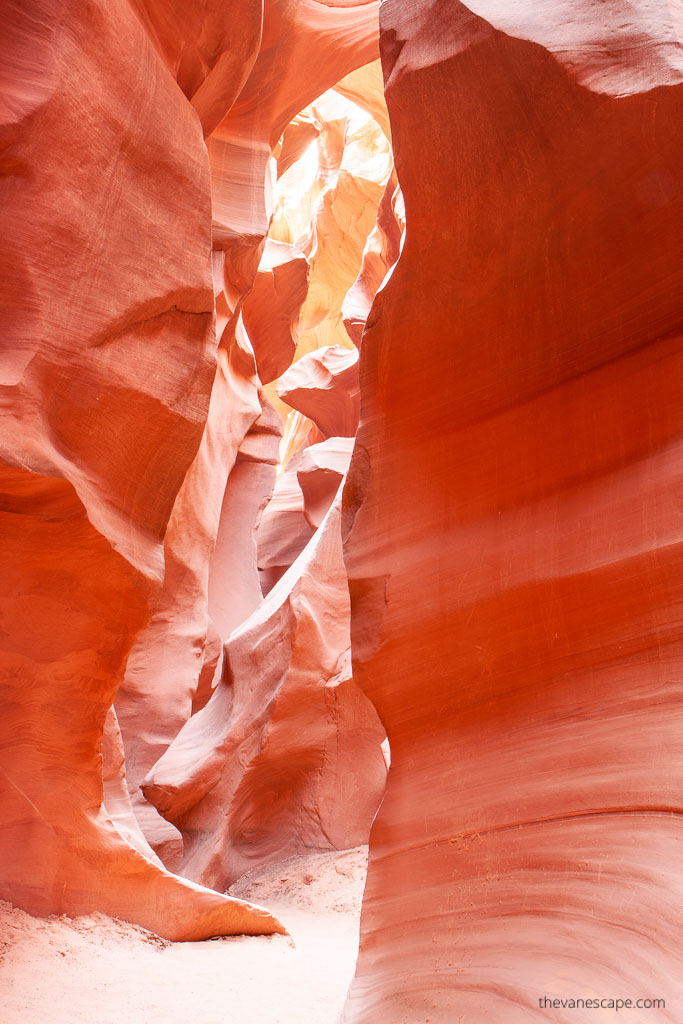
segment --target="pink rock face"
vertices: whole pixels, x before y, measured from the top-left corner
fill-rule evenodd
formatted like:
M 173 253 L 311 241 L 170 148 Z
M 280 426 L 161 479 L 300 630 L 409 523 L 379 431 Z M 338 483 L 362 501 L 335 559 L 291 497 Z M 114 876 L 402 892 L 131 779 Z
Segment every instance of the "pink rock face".
M 3 261 L 0 286 L 3 325 L 2 384 L 2 562 L 4 574 L 1 679 L 0 895 L 35 913 L 85 913 L 101 909 L 179 940 L 235 931 L 270 932 L 281 927 L 266 912 L 227 899 L 176 878 L 132 842 L 121 823 L 121 803 L 108 814 L 102 770 L 102 745 L 106 718 L 120 684 L 130 649 L 159 597 L 164 562 L 162 545 L 174 504 L 202 438 L 215 369 L 215 339 L 210 270 L 211 224 L 208 165 L 199 123 L 128 3 L 90 4 L 57 16 L 55 6 L 24 2 L 3 7 L 0 39 L 9 44 L 1 75 L 9 80 L 1 126 L 7 189 L 2 211 Z M 112 796 L 112 776 L 107 777 L 107 800 Z
M 224 678 L 205 709 L 191 719 L 142 785 L 148 799 L 182 830 L 185 840 L 184 875 L 215 887 L 224 887 L 256 863 L 276 859 L 304 850 L 346 848 L 364 842 L 383 790 L 386 772 L 381 746 L 385 733 L 372 707 L 353 682 L 350 673 L 347 584 L 341 555 L 340 514 L 337 502 L 310 544 L 251 617 L 230 636 L 225 648 Z
M 140 924 L 168 938 L 194 940 L 231 932 L 265 933 L 282 928 L 265 910 L 230 900 L 185 881 L 163 869 L 140 835 L 129 814 L 114 721 L 105 726 L 128 648 L 120 641 L 146 620 L 148 595 L 138 572 L 94 529 L 68 482 L 5 466 L 2 471 L 1 551 L 4 579 L 1 607 L 3 619 L 2 693 L 0 791 L 0 896 L 37 914 L 86 914 L 96 909 Z M 107 768 L 103 780 L 102 754 Z
M 351 586 L 354 675 L 387 726 L 392 758 L 386 796 L 373 827 L 359 961 L 345 1021 L 521 1022 L 584 1019 L 580 1010 L 539 1010 L 541 998 L 665 998 L 668 1007 L 680 1006 L 680 769 L 681 511 L 672 496 L 680 485 L 682 443 L 680 300 L 683 271 L 683 87 L 672 7 L 665 4 L 554 4 L 386 0 L 381 9 L 381 42 L 398 172 L 406 202 L 407 232 L 402 258 L 372 310 L 362 349 L 363 418 L 345 492 L 345 555 Z
M 157 857 L 147 840 L 136 816 L 131 802 L 126 773 L 125 756 L 120 729 L 115 709 L 110 706 L 105 722 L 102 743 L 103 807 L 118 833 L 147 858 L 161 865 L 162 861 Z
M 364 247 L 376 224 L 378 207 L 393 165 L 389 142 L 370 112 L 360 107 L 335 88 L 317 99 L 309 109 L 321 132 L 317 142 L 317 174 L 310 185 L 303 176 L 306 186 L 300 199 L 308 199 L 310 213 L 305 225 L 298 224 L 300 234 L 296 231 L 297 217 L 286 216 L 281 224 L 283 200 L 286 214 L 300 182 L 295 169 L 278 182 L 278 201 L 270 231 L 274 236 L 289 240 L 289 231 L 296 230 L 293 238 L 306 254 L 310 263 L 309 289 L 301 313 L 298 334 L 297 358 L 319 347 L 337 345 L 351 347 L 342 320 L 342 305 L 361 268 Z M 369 105 L 379 117 L 381 107 L 387 110 L 382 100 Z M 309 161 L 302 160 L 304 170 Z
M 178 493 L 164 541 L 165 573 L 161 595 L 150 622 L 138 637 L 127 662 L 125 677 L 115 700 L 126 753 L 127 773 L 133 804 L 150 843 L 170 867 L 176 868 L 183 854 L 180 838 L 143 798 L 138 785 L 190 716 L 207 646 L 209 576 L 227 483 L 245 433 L 261 414 L 253 363 L 244 374 L 235 369 L 224 350 L 220 350 L 205 431 L 197 454 Z
M 225 550 L 223 531 L 236 526 L 247 537 L 272 480 L 275 455 L 260 454 L 261 381 L 240 311 L 257 272 L 268 221 L 269 199 L 264 183 L 272 149 L 293 113 L 348 72 L 377 54 L 376 6 L 282 2 L 241 4 L 228 11 L 212 0 L 189 9 L 176 2 L 94 3 L 64 11 L 40 0 L 9 1 L 0 15 L 0 137 L 7 188 L 2 211 L 1 338 L 3 567 L 8 581 L 2 596 L 2 788 L 0 792 L 0 895 L 35 913 L 108 911 L 176 939 L 193 939 L 219 933 L 281 930 L 270 914 L 183 881 L 162 868 L 130 815 L 133 806 L 149 839 L 165 857 L 180 857 L 178 837 L 141 798 L 138 782 L 189 717 L 208 700 L 220 665 L 220 630 L 252 609 L 259 596 L 245 585 L 228 609 L 226 571 L 240 571 Z M 299 299 L 297 294 L 272 313 L 277 325 L 291 324 Z
M 314 422 L 324 437 L 354 436 L 357 428 L 360 408 L 360 393 L 358 375 L 358 354 L 356 350 L 345 349 L 341 346 L 328 346 L 306 355 L 291 367 L 279 380 L 277 390 L 279 398 Z
M 302 113 L 297 115 L 289 124 L 285 130 L 280 144 L 275 151 L 277 162 L 277 175 L 279 179 L 292 165 L 297 162 L 312 142 L 319 138 L 320 130 L 310 115 Z
M 361 269 L 355 282 L 346 294 L 342 308 L 343 324 L 355 346 L 360 347 L 363 331 L 375 296 L 388 278 L 399 257 L 405 228 L 405 213 L 402 194 L 394 171 L 387 185 L 378 209 L 377 224 L 368 238 L 364 251 Z
M 209 612 L 223 640 L 255 610 L 262 600 L 257 561 L 256 526 L 262 510 L 271 497 L 275 483 L 279 443 L 282 430 L 281 420 L 261 391 L 260 396 L 263 411 L 243 440 L 226 488 L 211 566 L 209 582 Z
M 258 568 L 262 593 L 266 595 L 301 553 L 312 538 L 315 528 L 305 516 L 303 493 L 297 475 L 303 452 L 299 451 L 292 457 L 284 471 L 277 481 L 270 500 L 265 507 L 257 525 L 256 535 L 257 553 L 256 563 Z
M 343 0 L 321 4 L 313 0 L 268 0 L 263 9 L 263 35 L 259 55 L 238 100 L 207 141 L 212 177 L 213 234 L 215 246 L 226 253 L 225 279 L 238 295 L 244 291 L 244 267 L 249 266 L 249 285 L 260 257 L 259 246 L 267 232 L 270 213 L 269 200 L 264 191 L 264 181 L 270 178 L 269 161 L 271 153 L 291 119 L 308 104 L 350 71 L 377 57 L 377 2 L 350 5 Z
M 349 466 L 354 442 L 353 438 L 335 437 L 308 447 L 304 450 L 297 469 L 297 476 L 304 500 L 304 515 L 308 523 L 316 529 L 320 526 L 337 493 L 340 484 Z
M 205 0 L 189 6 L 181 0 L 131 0 L 131 5 L 137 13 L 169 69 L 200 118 L 205 136 L 209 135 L 226 115 L 247 79 L 259 52 L 263 20 L 262 3 L 247 0 L 239 5 L 227 6 L 219 0 Z
M 264 385 L 278 378 L 290 365 L 294 357 L 296 342 L 293 331 L 297 324 L 300 311 L 308 290 L 308 261 L 301 251 L 294 246 L 267 238 L 264 251 L 252 289 L 242 308 L 243 321 L 254 351 L 259 378 Z

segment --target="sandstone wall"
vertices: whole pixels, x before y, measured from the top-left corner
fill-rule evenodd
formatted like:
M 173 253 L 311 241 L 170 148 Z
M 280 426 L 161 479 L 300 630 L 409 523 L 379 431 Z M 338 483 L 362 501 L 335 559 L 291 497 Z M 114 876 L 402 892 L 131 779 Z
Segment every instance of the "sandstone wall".
M 386 797 L 373 827 L 359 962 L 345 1021 L 519 1022 L 539 1019 L 540 997 L 664 997 L 668 1007 L 680 1006 L 680 815 L 681 535 L 680 484 L 683 419 L 680 400 L 683 177 L 683 101 L 679 4 L 520 3 L 385 0 L 380 11 L 381 47 L 398 176 L 405 196 L 407 233 L 400 264 L 374 304 L 361 348 L 361 422 L 345 496 L 345 555 L 351 586 L 354 677 L 372 699 L 389 734 L 392 758 Z M 553 1021 L 587 1020 L 594 1011 L 554 1010 Z

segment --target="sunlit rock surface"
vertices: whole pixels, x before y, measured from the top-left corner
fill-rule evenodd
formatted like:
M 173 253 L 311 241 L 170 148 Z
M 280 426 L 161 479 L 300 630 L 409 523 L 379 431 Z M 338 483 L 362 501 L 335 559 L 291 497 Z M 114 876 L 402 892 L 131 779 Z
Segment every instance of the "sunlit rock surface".
M 373 827 L 358 969 L 345 1017 L 348 1024 L 431 1020 L 434 1024 L 587 1020 L 596 1010 L 539 1010 L 540 998 L 664 998 L 673 1020 L 680 1002 L 680 840 L 681 508 L 673 498 L 680 486 L 683 413 L 680 399 L 683 176 L 683 86 L 678 8 L 669 4 L 525 3 L 385 0 L 381 8 L 381 43 L 398 174 L 405 197 L 407 230 L 402 257 L 374 306 L 361 348 L 362 419 L 345 494 L 345 555 L 351 585 L 354 674 L 387 727 L 392 759 L 386 796 Z M 659 1011 L 637 1011 L 643 1022 Z
M 377 223 L 367 239 L 363 253 L 361 268 L 353 285 L 346 294 L 342 306 L 342 321 L 349 337 L 356 346 L 360 346 L 365 325 L 375 296 L 388 279 L 399 257 L 405 230 L 405 212 L 402 193 L 394 170 L 388 182 L 378 208 Z
M 386 780 L 384 725 L 391 745 L 390 787 L 374 826 L 359 965 L 346 1013 L 347 1024 L 532 1022 L 543 997 L 660 997 L 680 1005 L 679 745 L 681 464 L 682 82 L 680 2 L 389 0 L 379 3 L 297 0 L 55 4 L 42 0 L 7 0 L 0 14 L 0 165 L 3 173 L 0 368 L 0 686 L 0 897 L 38 914 L 108 912 L 177 940 L 280 930 L 268 912 L 224 897 L 168 870 L 220 887 L 254 864 L 301 850 L 349 846 L 365 840 Z M 363 407 L 344 503 L 344 566 L 336 496 Z M 351 663 L 347 569 L 352 596 Z
M 205 431 L 197 455 L 186 475 L 172 511 L 164 541 L 165 571 L 162 592 L 147 628 L 140 633 L 128 659 L 125 676 L 115 702 L 123 737 L 131 796 L 150 843 L 163 856 L 166 864 L 176 869 L 182 850 L 178 837 L 139 794 L 139 783 L 191 715 L 195 692 L 203 665 L 208 625 L 209 576 L 227 484 L 244 437 L 261 414 L 253 361 L 246 375 L 235 369 L 224 351 L 220 349 Z
M 343 849 L 357 845 L 368 832 L 384 788 L 386 769 L 381 747 L 385 732 L 369 702 L 352 681 L 350 666 L 347 582 L 341 552 L 339 499 L 306 549 L 249 619 L 233 632 L 225 647 L 224 677 L 207 706 L 188 723 L 142 785 L 147 797 L 184 832 L 185 844 L 184 875 L 222 889 L 256 863 L 311 849 Z
M 256 528 L 264 508 L 269 507 L 276 480 L 276 469 L 282 432 L 282 421 L 261 390 L 259 394 L 262 412 L 243 439 L 226 488 L 210 569 L 208 598 L 210 614 L 223 640 L 257 608 L 262 599 L 257 560 Z
M 256 533 L 257 555 L 256 562 L 260 576 L 260 583 L 263 594 L 267 594 L 304 549 L 313 536 L 315 527 L 306 519 L 304 511 L 304 498 L 297 472 L 304 451 L 299 451 L 292 458 L 277 482 L 271 498 L 260 517 Z
M 315 528 L 320 525 L 332 503 L 342 480 L 348 469 L 352 452 L 354 440 L 349 437 L 332 437 L 324 441 L 307 447 L 303 453 L 297 469 L 297 476 L 304 500 L 304 515 L 309 524 Z
M 31 0 L 6 4 L 0 16 L 0 131 L 6 187 L 2 210 L 1 345 L 3 623 L 0 821 L 0 895 L 35 913 L 106 911 L 178 940 L 281 928 L 266 912 L 185 882 L 161 866 L 146 840 L 172 861 L 181 855 L 176 833 L 158 834 L 162 821 L 142 805 L 138 783 L 184 722 L 208 700 L 220 667 L 228 585 L 218 578 L 226 561 L 216 538 L 228 519 L 247 537 L 272 484 L 276 455 L 246 454 L 263 409 L 257 360 L 240 312 L 258 270 L 270 215 L 270 152 L 292 116 L 335 82 L 377 55 L 377 5 L 292 3 L 244 4 L 230 12 L 210 0 L 196 8 L 140 2 L 65 8 Z M 247 586 L 236 601 L 245 616 L 261 598 Z M 231 473 L 247 461 L 259 467 L 241 487 Z M 298 298 L 274 317 L 278 323 L 295 318 Z M 146 839 L 130 815 L 136 808 Z
M 298 323 L 300 312 L 308 290 L 308 262 L 303 253 L 294 246 L 268 238 L 253 286 L 243 306 L 242 313 L 244 324 L 254 351 L 259 377 L 262 383 L 267 384 L 278 378 L 290 365 L 294 357 L 297 340 L 294 332 Z
M 310 284 L 300 317 L 297 350 L 298 357 L 324 345 L 350 345 L 342 320 L 342 307 L 345 296 L 359 272 L 367 239 L 376 224 L 378 207 L 393 165 L 389 142 L 374 118 L 336 90 L 330 90 L 311 106 L 314 122 L 320 125 L 317 172 L 308 190 L 302 192 L 296 165 L 281 183 L 271 231 L 273 237 L 288 237 L 301 223 L 296 216 L 296 200 L 303 208 L 303 219 L 309 220 L 297 242 L 310 262 Z M 309 206 L 313 212 L 306 218 Z
M 121 805 L 107 813 L 101 758 L 105 723 L 134 640 L 158 599 L 164 567 L 163 542 L 173 505 L 202 438 L 215 369 L 215 339 L 209 262 L 211 222 L 209 169 L 199 123 L 136 14 L 124 3 L 69 9 L 67 31 L 58 8 L 37 2 L 5 5 L 2 14 L 2 138 L 6 187 L 2 213 L 3 255 L 0 301 L 3 309 L 2 498 L 3 591 L 0 828 L 0 895 L 36 913 L 108 911 L 172 938 L 199 938 L 222 932 L 272 930 L 279 926 L 266 914 L 186 883 L 164 870 L 120 824 Z
M 348 349 L 337 345 L 323 347 L 303 357 L 281 376 L 277 388 L 278 395 L 282 401 L 304 415 L 317 426 L 323 438 L 335 436 L 354 436 L 357 430 L 360 408 L 360 395 L 358 369 L 358 352 L 354 349 Z

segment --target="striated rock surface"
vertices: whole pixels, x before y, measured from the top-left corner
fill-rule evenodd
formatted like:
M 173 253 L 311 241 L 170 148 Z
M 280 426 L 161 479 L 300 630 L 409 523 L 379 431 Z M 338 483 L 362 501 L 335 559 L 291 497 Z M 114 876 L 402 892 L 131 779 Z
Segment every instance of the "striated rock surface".
M 207 141 L 212 175 L 213 223 L 214 246 L 225 253 L 224 273 L 228 291 L 239 297 L 250 284 L 261 256 L 260 247 L 267 232 L 272 211 L 272 178 L 271 153 L 292 118 L 349 72 L 377 58 L 377 2 L 349 4 L 344 0 L 331 0 L 322 5 L 314 0 L 269 0 L 263 6 L 263 30 L 260 51 L 241 95 Z
M 0 816 L 0 894 L 36 914 L 86 914 L 94 908 L 145 926 L 168 938 L 190 940 L 234 932 L 261 934 L 282 929 L 265 910 L 235 902 L 182 880 L 163 869 L 142 838 L 130 815 L 114 723 L 105 725 L 127 654 L 126 638 L 145 621 L 149 588 L 141 584 L 140 573 L 93 528 L 70 483 L 5 465 L 2 470 L 1 541 L 4 584 L 0 607 L 3 623 Z M 105 777 L 102 770 L 103 735 L 107 739 Z
M 366 836 L 383 791 L 386 770 L 381 744 L 385 734 L 373 708 L 351 679 L 348 622 L 348 592 L 341 550 L 339 500 L 309 545 L 249 619 L 232 633 L 225 647 L 224 677 L 207 706 L 191 719 L 142 785 L 148 799 L 182 830 L 186 844 L 182 873 L 208 885 L 223 888 L 255 864 L 311 849 L 342 849 L 355 846 Z
M 376 224 L 378 207 L 393 165 L 389 142 L 374 117 L 335 89 L 324 94 L 312 106 L 313 115 L 320 127 L 317 174 L 309 191 L 302 198 L 313 206 L 309 225 L 298 243 L 310 260 L 310 288 L 301 311 L 297 348 L 297 357 L 322 346 L 340 345 L 349 347 L 349 339 L 342 322 L 342 307 L 345 296 L 360 271 L 366 241 Z M 299 187 L 297 177 L 290 172 L 290 181 L 282 181 L 279 188 L 286 201 Z M 278 218 L 283 214 L 281 199 L 270 230 L 277 238 L 283 230 Z M 289 231 L 297 219 L 287 217 Z
M 0 791 L 0 895 L 35 913 L 107 911 L 179 940 L 227 932 L 269 932 L 281 928 L 269 914 L 183 881 L 162 867 L 152 848 L 173 866 L 183 856 L 179 834 L 144 800 L 138 784 L 189 718 L 207 703 L 221 671 L 222 641 L 260 603 L 253 529 L 273 485 L 279 430 L 261 385 L 291 362 L 308 269 L 305 254 L 267 238 L 276 160 L 271 155 L 291 117 L 344 76 L 377 57 L 377 4 L 283 0 L 232 5 L 122 0 L 67 9 L 38 0 L 8 1 L 0 13 L 0 142 L 3 173 L 0 372 L 2 564 L 8 581 L 0 598 L 2 787 Z M 304 144 L 290 135 L 281 168 Z M 316 428 L 307 426 L 306 441 L 320 441 Z
M 163 542 L 174 504 L 202 439 L 216 365 L 213 303 L 210 272 L 211 222 L 209 170 L 199 122 L 132 8 L 127 3 L 89 5 L 63 12 L 52 4 L 6 4 L 2 12 L 2 80 L 7 83 L 0 127 L 6 188 L 2 211 L 3 257 L 0 297 L 4 327 L 1 370 L 3 614 L 1 672 L 0 895 L 35 913 L 88 913 L 96 908 L 136 922 L 172 939 L 195 939 L 228 932 L 269 932 L 281 928 L 268 913 L 206 891 L 165 871 L 123 825 L 125 794 L 121 778 L 110 816 L 107 803 L 116 791 L 116 767 L 103 781 L 102 748 L 105 724 L 132 646 L 158 600 L 164 568 Z
M 407 233 L 402 258 L 373 308 L 361 351 L 362 422 L 345 492 L 345 555 L 351 586 L 354 678 L 371 698 L 388 732 L 392 758 L 386 796 L 373 827 L 358 968 L 344 1019 L 350 1024 L 400 1021 L 528 1023 L 548 1014 L 566 1024 L 596 1011 L 538 1010 L 541 998 L 664 998 L 672 1021 L 680 1001 L 680 779 L 682 517 L 677 501 L 683 443 L 681 313 L 683 262 L 683 86 L 678 8 L 670 4 L 525 3 L 384 0 L 381 10 L 381 43 L 398 174 L 406 202 Z
M 142 797 L 138 785 L 190 716 L 203 664 L 208 627 L 208 598 L 209 578 L 226 486 L 244 436 L 261 414 L 253 363 L 241 365 L 221 348 L 204 434 L 197 454 L 186 475 L 172 511 L 164 541 L 165 571 L 163 586 L 155 611 L 146 629 L 141 632 L 129 656 L 125 676 L 115 702 L 126 753 L 127 775 L 133 803 L 149 841 L 168 865 L 176 869 L 183 851 L 178 836 Z

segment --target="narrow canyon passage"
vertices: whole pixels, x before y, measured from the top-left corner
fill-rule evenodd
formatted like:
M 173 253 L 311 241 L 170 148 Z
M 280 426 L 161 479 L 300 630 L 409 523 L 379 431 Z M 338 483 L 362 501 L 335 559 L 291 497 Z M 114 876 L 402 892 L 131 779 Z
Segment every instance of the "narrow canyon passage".
M 640 1024 L 683 1021 L 680 840 L 681 538 L 683 187 L 683 6 L 679 0 L 507 4 L 499 0 L 205 0 L 7 1 L 0 10 L 0 166 L 3 180 L 0 369 L 0 1001 L 3 1022 L 147 1021 L 258 1024 L 586 1023 L 619 1013 Z

